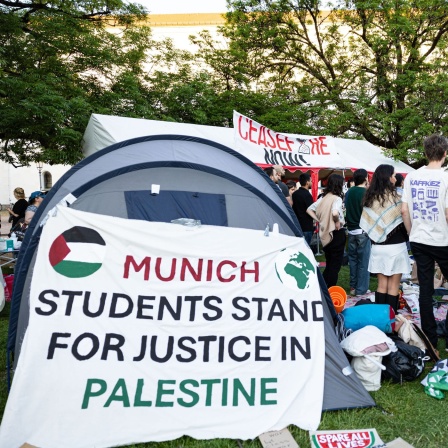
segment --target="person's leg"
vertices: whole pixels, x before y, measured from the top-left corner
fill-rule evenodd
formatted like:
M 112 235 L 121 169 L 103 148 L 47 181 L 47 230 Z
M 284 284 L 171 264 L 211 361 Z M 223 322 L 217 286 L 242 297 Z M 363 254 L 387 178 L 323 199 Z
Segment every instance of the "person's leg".
M 387 288 L 387 295 L 386 302 L 393 308 L 395 313 L 397 313 L 399 305 L 399 287 L 402 274 L 398 273 L 399 274 L 394 274 L 388 277 Z
M 323 247 L 323 251 L 325 255 L 325 269 L 323 270 L 322 275 L 327 286 L 328 287 L 330 287 L 329 282 L 329 274 L 331 274 L 331 270 L 333 253 L 332 249 L 333 245 L 333 241 L 331 241 L 327 246 Z
M 377 273 L 377 277 L 378 281 L 377 291 L 381 293 L 387 293 L 388 281 L 388 277 L 383 274 L 379 273 Z
M 356 235 L 352 235 L 348 234 L 348 256 L 350 276 L 350 289 L 356 289 L 357 283 L 357 273 L 358 269 L 357 256 L 357 242 Z
M 399 290 L 400 282 L 402 275 L 401 273 L 397 273 L 399 274 L 394 274 L 388 277 L 387 284 L 387 294 L 392 295 L 390 296 L 395 296 L 399 294 Z
M 419 283 L 419 300 L 421 323 L 422 329 L 434 347 L 436 347 L 438 342 L 437 329 L 433 308 L 434 280 L 434 259 L 431 250 L 432 246 L 426 246 L 422 244 L 411 242 L 411 248 L 415 261 L 417 264 L 417 275 Z
M 385 293 L 380 292 L 376 291 L 375 294 L 375 303 L 378 304 L 386 304 L 387 302 L 387 294 Z
M 356 276 L 357 280 L 356 287 L 356 294 L 359 295 L 365 294 L 369 288 L 370 280 L 370 274 L 368 270 L 369 258 L 370 260 L 371 244 L 369 237 L 364 233 L 356 236 L 357 240 L 357 271 Z
M 303 232 L 305 240 L 310 247 L 310 245 L 313 233 L 312 231 L 305 231 L 307 232 Z
M 346 237 L 345 230 L 341 228 L 341 230 L 333 232 L 333 239 L 329 245 L 327 245 L 327 250 L 324 249 L 326 256 L 326 268 L 324 272 L 324 278 L 328 287 L 335 286 L 338 280 L 338 275 L 342 265 L 345 245 Z
M 332 253 L 331 248 L 332 242 L 330 242 L 327 246 L 323 247 L 323 251 L 325 255 L 325 267 L 322 273 L 323 278 L 328 288 L 328 267 L 331 262 Z
M 394 310 L 395 314 L 397 314 L 399 307 L 399 295 L 394 295 L 386 294 L 386 303 Z

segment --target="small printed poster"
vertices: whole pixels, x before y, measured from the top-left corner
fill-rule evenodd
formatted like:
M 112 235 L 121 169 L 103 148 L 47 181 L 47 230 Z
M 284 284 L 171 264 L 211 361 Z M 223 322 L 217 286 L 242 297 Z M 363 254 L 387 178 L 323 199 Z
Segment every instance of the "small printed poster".
M 386 446 L 379 436 L 375 428 L 370 428 L 368 429 L 342 430 L 332 430 L 310 431 L 310 439 L 312 448 L 384 448 Z

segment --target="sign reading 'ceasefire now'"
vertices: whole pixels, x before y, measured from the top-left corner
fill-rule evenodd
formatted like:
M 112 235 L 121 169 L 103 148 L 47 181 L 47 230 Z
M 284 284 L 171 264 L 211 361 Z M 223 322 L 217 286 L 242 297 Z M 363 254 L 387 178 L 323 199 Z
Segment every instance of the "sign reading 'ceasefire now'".
M 293 134 L 284 134 L 278 133 L 257 122 L 234 111 L 233 117 L 235 149 L 258 165 L 262 166 L 281 165 L 286 168 L 294 169 L 312 167 L 342 167 L 346 165 L 335 148 L 334 139 L 324 136 L 309 137 Z

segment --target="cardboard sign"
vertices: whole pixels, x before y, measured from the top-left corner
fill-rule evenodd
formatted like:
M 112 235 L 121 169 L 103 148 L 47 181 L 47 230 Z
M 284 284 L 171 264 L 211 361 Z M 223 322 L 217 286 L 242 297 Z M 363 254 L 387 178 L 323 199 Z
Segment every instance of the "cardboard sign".
M 311 448 L 385 448 L 386 446 L 377 433 L 376 429 L 371 428 L 370 429 L 340 430 L 310 431 Z
M 259 439 L 261 443 L 264 448 L 299 448 L 299 446 L 287 428 L 279 431 L 271 431 L 260 435 Z
M 388 443 L 387 442 L 386 448 L 414 448 L 413 446 L 408 443 L 400 437 L 396 439 Z

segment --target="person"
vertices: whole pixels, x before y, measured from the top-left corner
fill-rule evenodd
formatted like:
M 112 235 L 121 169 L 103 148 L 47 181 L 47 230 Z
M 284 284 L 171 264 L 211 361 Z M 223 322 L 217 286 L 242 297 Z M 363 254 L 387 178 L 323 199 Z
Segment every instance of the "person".
M 15 226 L 19 220 L 25 217 L 25 212 L 28 206 L 28 202 L 25 198 L 25 194 L 24 189 L 20 187 L 16 187 L 13 192 L 14 196 L 16 200 L 12 208 L 7 208 L 7 212 L 8 211 L 11 218 L 11 228 L 15 227 Z
M 288 187 L 291 198 L 292 200 L 292 195 L 297 189 L 297 185 L 296 181 L 292 180 L 290 180 L 286 182 L 286 186 Z
M 344 195 L 344 204 L 346 204 L 349 190 L 350 190 L 353 185 L 354 187 L 354 177 L 350 177 L 346 182 L 346 187 Z
M 445 137 L 435 134 L 426 138 L 423 143 L 425 155 L 428 160 L 428 164 L 408 174 L 405 179 L 402 200 L 402 212 L 403 220 L 409 235 L 411 249 L 417 266 L 417 275 L 419 283 L 419 300 L 421 323 L 421 328 L 435 348 L 438 342 L 437 327 L 433 312 L 434 276 L 435 261 L 443 274 L 448 279 L 448 172 L 442 169 L 448 150 L 448 142 Z M 446 330 L 446 336 L 448 345 L 448 334 Z M 448 330 L 448 323 L 445 328 Z
M 289 196 L 289 191 L 287 186 L 281 181 L 281 175 L 279 171 L 280 170 L 276 170 L 275 166 L 271 166 L 264 169 L 264 171 L 277 186 L 279 189 L 283 194 L 287 200 L 289 199 L 285 196 L 285 192 L 285 188 L 287 193 Z
M 366 233 L 360 228 L 359 224 L 363 208 L 363 200 L 368 183 L 368 172 L 364 169 L 358 169 L 353 174 L 354 185 L 350 189 L 350 194 L 346 196 L 346 200 L 345 204 L 346 210 L 346 218 L 348 233 L 348 257 L 350 272 L 350 295 L 361 296 L 371 291 L 368 290 L 370 279 L 370 274 L 368 270 L 371 248 L 370 240 Z
M 400 196 L 402 196 L 403 192 L 404 181 L 404 177 L 402 174 L 398 173 L 396 175 L 396 180 L 395 185 L 397 193 Z
M 368 235 L 372 243 L 371 254 L 368 267 L 369 272 L 377 274 L 378 286 L 375 295 L 375 302 L 379 304 L 388 304 L 397 312 L 399 303 L 399 287 L 402 274 L 410 272 L 410 263 L 406 245 L 407 235 L 401 214 L 401 199 L 397 194 L 395 188 L 395 170 L 393 166 L 388 164 L 381 164 L 376 168 L 370 184 L 365 193 L 363 213 L 360 220 L 360 226 Z
M 395 185 L 397 193 L 400 197 L 401 197 L 403 193 L 404 181 L 404 177 L 402 174 L 398 173 L 396 175 L 396 181 Z M 410 243 L 408 239 L 407 244 L 407 249 L 409 253 L 411 250 Z
M 45 194 L 40 191 L 35 191 L 30 195 L 29 200 L 29 204 L 25 212 L 25 216 L 24 221 L 26 225 L 30 225 L 29 224 L 37 209 L 41 202 L 43 201 L 44 195 Z
M 312 184 L 311 181 L 311 176 L 307 173 L 302 173 L 299 177 L 300 188 L 292 194 L 292 207 L 296 215 L 305 238 L 306 242 L 310 245 L 314 229 L 314 224 L 313 219 L 307 212 L 308 207 L 313 203 L 313 199 L 310 190 Z
M 264 171 L 271 180 L 277 185 L 280 190 L 281 191 L 282 191 L 280 187 L 278 185 L 279 177 L 276 170 L 271 166 L 264 169 Z
M 285 172 L 284 168 L 280 165 L 273 165 L 273 167 L 276 172 L 278 177 L 278 181 L 277 183 L 282 191 L 288 203 L 292 206 L 292 199 L 287 186 L 283 183 L 282 178 L 284 175 L 285 177 Z
M 313 219 L 319 222 L 319 233 L 326 259 L 326 265 L 323 276 L 328 288 L 337 284 L 339 272 L 342 266 L 346 237 L 344 226 L 343 199 L 343 186 L 344 180 L 342 176 L 337 174 L 331 174 L 322 195 L 318 200 L 308 207 L 307 212 Z

